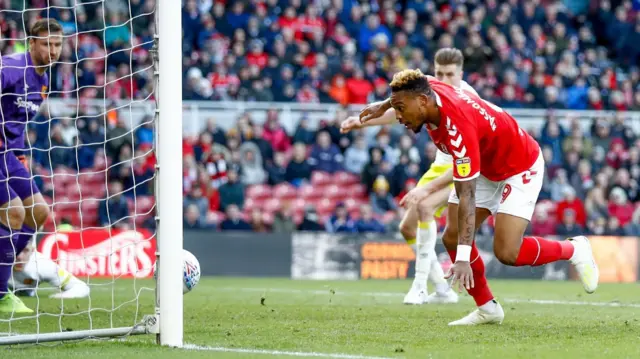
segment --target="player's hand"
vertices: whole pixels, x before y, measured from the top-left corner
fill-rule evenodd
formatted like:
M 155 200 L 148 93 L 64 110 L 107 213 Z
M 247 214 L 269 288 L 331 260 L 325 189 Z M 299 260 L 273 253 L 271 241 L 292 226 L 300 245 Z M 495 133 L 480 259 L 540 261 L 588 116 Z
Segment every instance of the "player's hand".
M 350 116 L 345 120 L 341 123 L 340 130 L 341 133 L 344 134 L 348 133 L 353 130 L 361 129 L 362 127 L 360 120 L 357 116 Z
M 456 283 L 458 286 L 458 291 L 462 292 L 463 287 L 468 290 L 474 287 L 474 283 L 473 274 L 472 270 L 470 266 L 470 262 L 462 261 L 456 261 L 449 271 L 445 277 L 447 279 L 452 278 L 451 287 L 455 289 Z
M 407 193 L 401 200 L 399 204 L 406 208 L 414 207 L 418 205 L 421 201 L 425 199 L 431 194 L 431 190 L 429 186 L 422 186 L 420 187 L 416 187 Z
M 361 123 L 365 123 L 376 118 L 383 116 L 388 109 L 391 108 L 391 103 L 389 99 L 377 102 L 368 105 L 360 112 L 359 118 Z

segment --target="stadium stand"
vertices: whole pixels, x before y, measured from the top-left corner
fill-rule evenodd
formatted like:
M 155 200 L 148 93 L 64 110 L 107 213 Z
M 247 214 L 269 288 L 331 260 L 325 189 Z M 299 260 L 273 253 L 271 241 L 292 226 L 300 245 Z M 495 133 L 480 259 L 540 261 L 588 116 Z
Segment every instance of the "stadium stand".
M 624 111 L 640 111 L 640 1 L 471 0 L 464 3 L 422 0 L 394 1 L 329 1 L 305 2 L 297 0 L 236 1 L 186 0 L 182 15 L 184 30 L 184 100 L 307 102 L 362 104 L 384 98 L 389 93 L 387 84 L 393 72 L 410 66 L 431 73 L 433 53 L 440 47 L 453 46 L 463 49 L 466 58 L 465 79 L 486 99 L 506 108 L 618 110 L 616 116 L 596 118 L 587 132 L 573 119 L 566 128 L 552 111 L 536 137 L 543 147 L 548 166 L 541 198 L 531 232 L 542 234 L 549 231 L 640 235 L 640 141 L 625 120 Z M 332 223 L 327 228 L 353 231 L 362 213 L 372 204 L 374 188 L 386 188 L 396 200 L 409 189 L 434 157 L 431 144 L 381 131 L 374 143 L 365 143 L 360 134 L 341 136 L 336 129 L 341 118 L 328 119 L 315 131 L 302 125 L 290 134 L 279 123 L 279 112 L 271 111 L 264 126 L 243 115 L 228 132 L 212 123 L 199 137 L 183 139 L 185 212 L 189 212 L 189 228 L 219 228 L 237 204 L 247 222 L 259 231 L 293 228 L 286 220 L 293 218 L 295 224 Z M 57 203 L 49 227 L 65 216 L 84 227 L 99 224 L 99 202 L 106 197 L 108 186 L 124 187 L 122 211 L 137 212 L 136 225 L 153 226 L 147 214 L 153 203 L 151 182 L 143 182 L 153 174 L 154 158 L 142 154 L 152 141 L 154 131 L 147 125 L 136 130 L 135 136 L 109 142 L 111 146 L 92 145 L 126 132 L 122 114 L 115 109 L 102 116 L 84 101 L 95 98 L 109 100 L 147 98 L 152 87 L 150 73 L 136 71 L 150 63 L 149 46 L 130 47 L 150 40 L 149 24 L 125 25 L 127 21 L 147 21 L 148 17 L 136 17 L 152 8 L 152 0 L 130 0 L 131 10 L 114 1 L 102 5 L 87 3 L 76 13 L 64 8 L 65 0 L 53 1 L 50 16 L 58 19 L 68 32 L 83 31 L 81 36 L 69 38 L 60 61 L 80 65 L 58 65 L 52 74 L 52 97 L 72 94 L 79 99 L 79 120 L 74 124 L 61 119 L 51 122 L 34 120 L 29 133 L 32 167 L 46 193 Z M 24 38 L 21 13 L 3 12 L 0 16 L 0 31 L 3 39 Z M 6 54 L 25 50 L 23 41 L 0 41 L 0 52 Z M 373 215 L 381 222 L 392 223 L 401 215 L 402 209 Z M 30 8 L 46 8 L 47 0 L 33 0 Z M 26 25 L 42 14 L 28 11 Z M 22 1 L 0 0 L 5 9 Z M 131 199 L 133 182 L 136 186 L 137 205 Z M 103 60 L 105 51 L 123 50 Z M 96 198 L 83 203 L 79 213 L 78 198 Z M 103 92 L 89 86 L 108 83 Z

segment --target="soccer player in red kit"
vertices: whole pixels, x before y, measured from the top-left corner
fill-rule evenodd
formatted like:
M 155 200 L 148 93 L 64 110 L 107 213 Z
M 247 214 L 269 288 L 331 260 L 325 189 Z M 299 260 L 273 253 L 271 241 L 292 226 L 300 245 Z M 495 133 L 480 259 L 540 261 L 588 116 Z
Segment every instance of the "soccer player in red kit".
M 504 320 L 504 311 L 493 295 L 486 280 L 484 264 L 474 243 L 475 230 L 491 215 L 495 215 L 494 253 L 503 264 L 514 266 L 536 266 L 567 259 L 574 265 L 587 293 L 592 293 L 597 289 L 599 274 L 588 239 L 582 236 L 571 238 L 565 242 L 523 235 L 532 216 L 543 181 L 545 166 L 539 145 L 532 137 L 520 128 L 514 119 L 500 108 L 463 89 L 451 86 L 425 75 L 419 70 L 404 70 L 395 75 L 390 85 L 392 93 L 388 100 L 370 105 L 360 115 L 362 123 L 381 116 L 393 108 L 398 122 L 417 133 L 425 125 L 431 137 L 440 150 L 453 156 L 453 176 L 455 187 L 449 198 L 447 224 L 443 237 L 443 242 L 454 264 L 448 274 L 454 287 L 465 287 L 477 304 L 478 309 L 449 325 L 468 325 L 500 323 Z M 435 191 L 446 185 L 444 180 L 430 183 Z

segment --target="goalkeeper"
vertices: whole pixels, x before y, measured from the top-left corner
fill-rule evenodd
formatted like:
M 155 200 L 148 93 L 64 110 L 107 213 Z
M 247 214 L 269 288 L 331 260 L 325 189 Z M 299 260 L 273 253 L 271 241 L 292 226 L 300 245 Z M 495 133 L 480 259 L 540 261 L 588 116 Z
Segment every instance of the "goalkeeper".
M 34 23 L 29 32 L 29 52 L 3 56 L 0 60 L 0 119 L 1 123 L 0 144 L 0 312 L 9 313 L 33 313 L 21 300 L 8 290 L 8 286 L 17 253 L 21 253 L 26 247 L 38 228 L 45 222 L 49 214 L 48 206 L 35 184 L 22 156 L 26 150 L 25 131 L 27 123 L 35 117 L 47 95 L 49 83 L 47 71 L 61 56 L 63 30 L 58 22 L 52 19 L 40 19 Z
M 60 291 L 51 295 L 51 298 L 63 299 L 78 298 L 83 298 L 89 296 L 90 290 L 88 285 L 56 264 L 53 260 L 36 251 L 34 245 L 28 245 L 18 256 L 13 271 L 13 276 L 9 282 L 9 286 L 17 295 L 26 296 L 35 296 L 35 291 L 42 283 L 46 283 L 55 288 L 61 289 Z

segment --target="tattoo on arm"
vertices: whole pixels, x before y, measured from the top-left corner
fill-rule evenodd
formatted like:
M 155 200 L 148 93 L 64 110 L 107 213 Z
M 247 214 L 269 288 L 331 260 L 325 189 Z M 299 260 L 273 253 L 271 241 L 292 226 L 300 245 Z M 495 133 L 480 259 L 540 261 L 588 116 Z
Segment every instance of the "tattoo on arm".
M 475 201 L 476 183 L 476 179 L 466 181 L 455 181 L 455 188 L 459 199 L 458 214 L 458 244 L 463 245 L 472 245 L 475 233 L 475 210 L 476 206 Z

